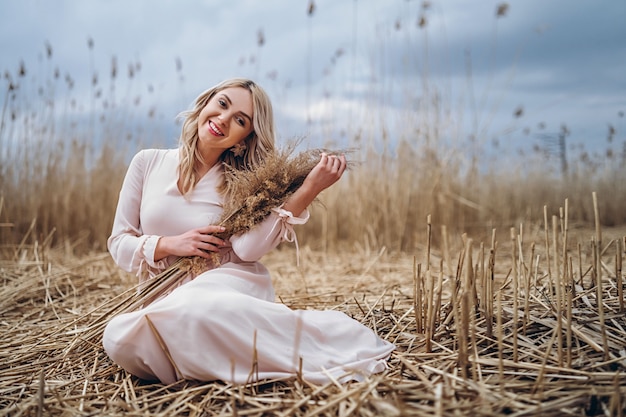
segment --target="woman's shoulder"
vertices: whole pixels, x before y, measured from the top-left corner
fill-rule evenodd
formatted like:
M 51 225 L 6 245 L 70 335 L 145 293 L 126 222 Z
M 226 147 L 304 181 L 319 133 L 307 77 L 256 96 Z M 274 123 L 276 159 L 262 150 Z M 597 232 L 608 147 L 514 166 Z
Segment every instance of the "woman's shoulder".
M 143 149 L 137 152 L 133 157 L 130 163 L 129 169 L 130 171 L 146 173 L 158 167 L 169 166 L 169 165 L 176 166 L 178 161 L 178 149 L 163 149 L 149 148 L 147 149 Z
M 134 162 L 143 165 L 150 165 L 156 163 L 161 163 L 169 160 L 172 161 L 178 161 L 178 149 L 165 149 L 149 148 L 147 149 L 143 149 L 139 151 L 135 154 L 133 158 Z
M 137 152 L 134 158 L 152 159 L 162 159 L 174 157 L 178 157 L 178 149 L 166 149 L 150 148 L 143 149 Z

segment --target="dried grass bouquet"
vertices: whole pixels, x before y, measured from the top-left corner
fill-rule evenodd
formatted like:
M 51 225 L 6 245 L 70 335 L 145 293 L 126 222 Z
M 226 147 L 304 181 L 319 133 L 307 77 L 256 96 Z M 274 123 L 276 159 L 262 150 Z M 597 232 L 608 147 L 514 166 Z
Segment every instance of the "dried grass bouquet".
M 273 208 L 281 206 L 303 183 L 306 177 L 319 161 L 322 152 L 334 153 L 323 149 L 312 149 L 295 153 L 296 142 L 283 149 L 274 151 L 264 159 L 262 163 L 252 170 L 236 170 L 226 166 L 225 170 L 226 192 L 227 198 L 224 203 L 223 212 L 218 224 L 226 229 L 214 236 L 224 239 L 250 230 L 269 216 Z M 200 257 L 184 258 L 177 263 L 177 268 L 189 270 L 196 274 L 219 263 L 218 255 L 214 253 L 208 261 Z

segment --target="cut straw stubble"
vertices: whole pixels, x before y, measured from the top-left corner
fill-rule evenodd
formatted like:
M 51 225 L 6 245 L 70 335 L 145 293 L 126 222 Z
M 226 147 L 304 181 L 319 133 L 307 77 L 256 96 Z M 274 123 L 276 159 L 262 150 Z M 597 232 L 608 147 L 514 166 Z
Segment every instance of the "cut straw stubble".
M 486 268 L 489 281 L 494 274 L 492 303 L 492 337 L 486 337 L 486 317 L 465 318 L 476 338 L 470 341 L 468 379 L 460 378 L 455 323 L 464 319 L 451 313 L 451 289 L 457 288 L 456 300 L 460 306 L 466 284 L 479 285 L 480 279 L 466 281 L 470 262 L 466 245 L 459 246 L 457 274 L 445 278 L 443 297 L 444 307 L 433 329 L 432 353 L 426 353 L 424 335 L 416 334 L 412 270 L 414 258 L 408 254 L 386 255 L 371 266 L 373 276 L 362 299 L 353 292 L 353 281 L 362 273 L 352 264 L 369 265 L 373 253 L 302 253 L 301 273 L 310 279 L 306 285 L 298 279 L 299 269 L 280 252 L 269 254 L 264 263 L 277 274 L 276 286 L 282 302 L 293 308 L 337 309 L 353 316 L 399 347 L 390 359 L 390 370 L 370 380 L 379 384 L 370 392 L 368 384 L 347 384 L 340 389 L 333 383 L 322 386 L 309 385 L 301 375 L 288 381 L 269 381 L 238 386 L 219 381 L 203 383 L 187 381 L 169 385 L 147 384 L 125 373 L 107 358 L 97 335 L 89 337 L 90 324 L 116 313 L 107 310 L 123 298 L 118 296 L 129 285 L 123 280 L 100 286 L 103 277 L 110 278 L 113 265 L 108 256 L 81 263 L 61 256 L 62 265 L 41 271 L 39 263 L 3 262 L 3 320 L 10 324 L 4 327 L 4 367 L 0 372 L 3 394 L 0 406 L 6 415 L 34 415 L 40 397 L 37 380 L 44 368 L 43 414 L 172 415 L 226 414 L 251 415 L 341 415 L 352 409 L 358 415 L 403 415 L 407 414 L 450 415 L 564 415 L 596 415 L 605 410 L 612 415 L 623 415 L 625 378 L 623 353 L 624 317 L 619 312 L 615 277 L 607 272 L 601 281 L 606 333 L 610 359 L 602 362 L 604 351 L 597 305 L 596 275 L 591 267 L 593 247 L 581 258 L 581 245 L 571 245 L 570 255 L 580 257 L 569 261 L 580 273 L 575 282 L 590 281 L 572 297 L 573 315 L 561 314 L 562 332 L 571 326 L 571 361 L 564 359 L 562 367 L 558 364 L 554 289 L 548 297 L 546 268 L 564 253 L 560 241 L 557 249 L 550 234 L 550 257 L 540 243 L 533 255 L 528 258 L 528 239 L 541 241 L 542 229 L 515 240 L 523 249 L 533 274 L 525 334 L 518 332 L 518 362 L 513 361 L 512 327 L 513 322 L 510 239 L 500 247 L 492 236 L 492 247 L 500 250 L 502 255 Z M 75 321 L 75 317 L 104 298 L 117 300 Z M 60 324 L 45 297 L 49 280 L 49 293 L 62 320 Z M 63 281 L 71 279 L 74 290 L 61 293 Z M 525 286 L 520 285 L 518 293 L 521 317 Z M 437 274 L 444 268 L 440 262 L 431 264 L 431 274 Z M 522 284 L 525 265 L 518 256 L 518 263 Z M 469 297 L 471 316 L 476 314 L 474 297 Z M 569 285 L 573 277 L 563 276 L 558 285 Z M 428 291 L 422 291 L 422 306 L 427 306 Z M 615 259 L 614 253 L 607 253 L 604 259 Z M 570 296 L 567 288 L 563 287 L 560 294 Z M 71 354 L 61 356 L 71 344 Z M 422 288 L 431 286 L 427 279 Z

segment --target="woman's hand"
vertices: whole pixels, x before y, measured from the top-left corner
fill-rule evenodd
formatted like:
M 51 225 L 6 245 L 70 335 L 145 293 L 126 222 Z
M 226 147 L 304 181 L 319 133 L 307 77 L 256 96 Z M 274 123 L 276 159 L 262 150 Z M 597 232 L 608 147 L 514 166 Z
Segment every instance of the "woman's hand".
M 209 252 L 217 252 L 222 248 L 230 246 L 229 242 L 223 240 L 212 235 L 224 231 L 224 227 L 211 225 L 202 228 L 194 229 L 180 235 L 174 236 L 164 236 L 160 238 L 155 249 L 154 260 L 157 261 L 170 255 L 181 256 L 199 256 L 203 258 L 209 258 Z
M 320 160 L 307 176 L 302 185 L 283 205 L 283 209 L 289 211 L 295 216 L 299 216 L 314 200 L 318 194 L 338 181 L 345 171 L 347 164 L 345 155 L 330 155 L 322 153 Z
M 347 164 L 345 155 L 329 155 L 323 152 L 319 162 L 307 176 L 303 184 L 303 187 L 308 188 L 317 195 L 324 190 L 332 185 L 340 179 L 344 172 Z

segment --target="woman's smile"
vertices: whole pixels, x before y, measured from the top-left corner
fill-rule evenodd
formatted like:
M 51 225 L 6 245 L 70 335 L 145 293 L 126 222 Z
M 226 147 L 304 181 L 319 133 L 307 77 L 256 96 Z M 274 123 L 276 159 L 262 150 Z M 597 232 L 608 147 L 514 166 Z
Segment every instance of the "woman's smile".
M 209 130 L 216 136 L 224 136 L 224 134 L 223 132 L 216 124 L 209 120 L 208 123 Z

